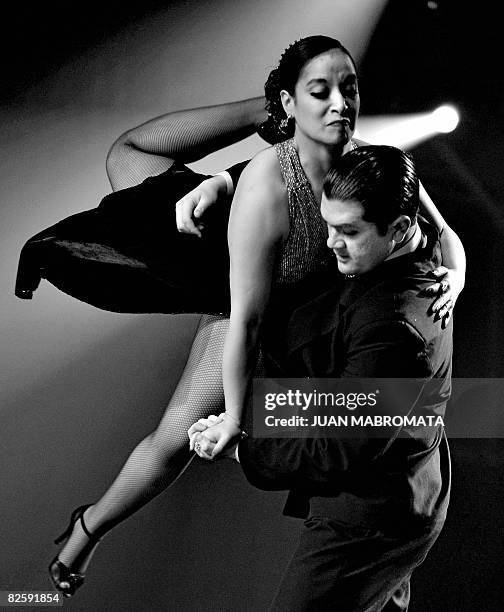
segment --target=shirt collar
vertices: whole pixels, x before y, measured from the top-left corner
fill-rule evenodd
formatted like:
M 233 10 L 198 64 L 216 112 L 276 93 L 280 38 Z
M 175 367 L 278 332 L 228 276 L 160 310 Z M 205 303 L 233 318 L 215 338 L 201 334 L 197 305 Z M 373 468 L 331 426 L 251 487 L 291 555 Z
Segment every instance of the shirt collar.
M 409 240 L 385 259 L 385 261 L 388 261 L 409 253 L 414 252 L 418 247 L 420 243 L 422 237 L 422 233 L 418 223 L 417 221 L 415 231 Z

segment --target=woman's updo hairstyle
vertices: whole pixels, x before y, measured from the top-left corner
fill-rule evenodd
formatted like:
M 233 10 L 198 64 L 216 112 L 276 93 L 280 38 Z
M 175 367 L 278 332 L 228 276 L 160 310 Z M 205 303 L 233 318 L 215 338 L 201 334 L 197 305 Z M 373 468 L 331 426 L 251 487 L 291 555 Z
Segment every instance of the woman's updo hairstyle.
M 291 138 L 294 134 L 294 121 L 286 122 L 287 117 L 281 102 L 280 91 L 285 89 L 289 94 L 294 95 L 297 81 L 304 66 L 312 59 L 317 56 L 333 49 L 338 49 L 347 54 L 355 67 L 355 62 L 347 49 L 337 40 L 330 37 L 318 35 L 300 39 L 289 46 L 281 56 L 278 66 L 271 71 L 265 84 L 266 109 L 268 113 L 268 119 L 260 126 L 259 133 L 263 138 L 272 144 Z

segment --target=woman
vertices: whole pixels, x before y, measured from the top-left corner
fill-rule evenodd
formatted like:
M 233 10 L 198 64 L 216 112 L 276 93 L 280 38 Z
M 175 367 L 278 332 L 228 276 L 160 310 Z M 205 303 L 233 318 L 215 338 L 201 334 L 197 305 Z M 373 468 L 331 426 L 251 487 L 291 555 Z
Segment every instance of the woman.
M 267 342 L 267 352 L 271 359 L 281 358 L 282 349 L 279 329 L 298 299 L 306 299 L 307 291 L 319 290 L 334 261 L 326 245 L 327 231 L 319 212 L 323 176 L 336 158 L 357 144 L 352 139 L 359 108 L 359 96 L 354 62 L 346 49 L 335 39 L 318 36 L 300 40 L 287 49 L 266 83 L 269 121 L 274 131 L 280 130 L 286 141 L 257 155 L 246 170 L 238 186 L 229 229 L 231 263 L 232 317 L 227 341 L 224 368 L 224 382 L 226 389 L 226 415 L 218 425 L 221 449 L 229 438 L 238 433 L 244 396 L 256 364 L 259 335 L 262 326 L 263 338 L 276 338 L 277 342 Z M 227 321 L 212 318 L 201 325 L 184 376 L 157 430 L 140 443 L 111 487 L 95 505 L 79 508 L 73 513 L 69 527 L 57 541 L 67 538 L 64 546 L 50 566 L 50 575 L 57 589 L 70 597 L 82 583 L 89 559 L 100 537 L 168 486 L 184 469 L 191 457 L 185 436 L 190 425 L 222 404 L 221 356 Z M 454 267 L 453 255 L 458 253 L 462 278 L 464 262 L 460 263 L 460 243 L 446 226 L 429 200 L 426 210 L 443 231 L 443 251 L 446 267 Z M 460 288 L 464 281 L 454 275 L 451 283 Z M 275 334 L 268 334 L 268 326 L 274 326 Z

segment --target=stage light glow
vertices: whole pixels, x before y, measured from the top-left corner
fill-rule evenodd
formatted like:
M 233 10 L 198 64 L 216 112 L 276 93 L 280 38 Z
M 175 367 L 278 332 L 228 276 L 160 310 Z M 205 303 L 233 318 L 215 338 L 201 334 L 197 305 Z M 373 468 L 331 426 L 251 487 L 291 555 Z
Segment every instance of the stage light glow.
M 395 146 L 407 150 L 420 143 L 440 133 L 449 133 L 457 127 L 460 119 L 459 114 L 452 105 L 443 105 L 433 111 L 424 113 L 365 117 L 359 119 L 359 138 L 372 144 L 382 144 Z
M 453 106 L 447 105 L 442 105 L 432 112 L 432 118 L 437 131 L 441 133 L 448 133 L 453 131 L 457 126 L 459 122 L 459 114 Z

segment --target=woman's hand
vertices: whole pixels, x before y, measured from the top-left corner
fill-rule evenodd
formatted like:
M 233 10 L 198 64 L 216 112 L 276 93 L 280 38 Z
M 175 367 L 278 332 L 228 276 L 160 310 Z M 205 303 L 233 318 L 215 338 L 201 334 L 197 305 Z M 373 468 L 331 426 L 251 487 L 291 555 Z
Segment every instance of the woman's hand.
M 204 228 L 204 224 L 200 222 L 200 218 L 207 209 L 217 202 L 217 200 L 227 194 L 227 185 L 223 176 L 217 175 L 205 180 L 198 186 L 187 194 L 176 203 L 176 222 L 178 231 L 182 233 L 187 233 L 196 235 L 201 238 L 201 232 Z
M 443 330 L 447 326 L 452 315 L 453 308 L 458 297 L 464 286 L 464 280 L 455 270 L 449 269 L 444 266 L 438 266 L 433 272 L 440 281 L 426 288 L 424 291 L 426 295 L 437 296 L 431 306 L 431 311 L 435 320 L 441 319 Z

